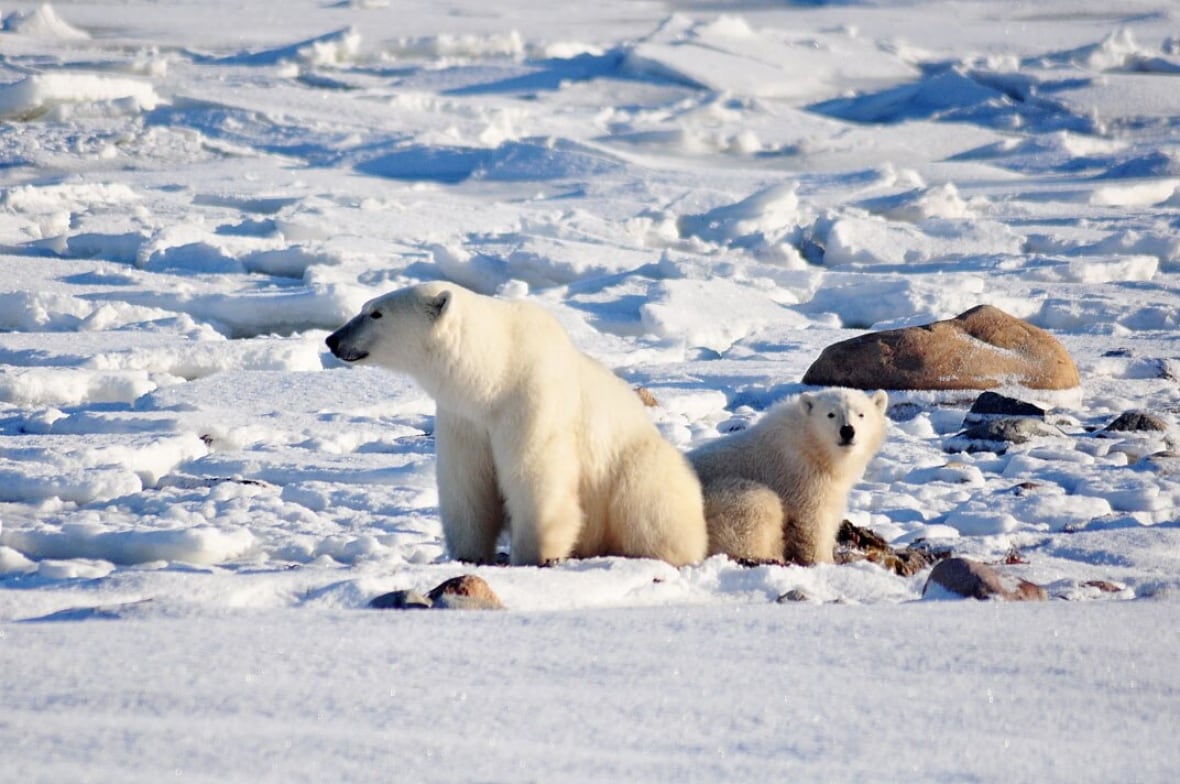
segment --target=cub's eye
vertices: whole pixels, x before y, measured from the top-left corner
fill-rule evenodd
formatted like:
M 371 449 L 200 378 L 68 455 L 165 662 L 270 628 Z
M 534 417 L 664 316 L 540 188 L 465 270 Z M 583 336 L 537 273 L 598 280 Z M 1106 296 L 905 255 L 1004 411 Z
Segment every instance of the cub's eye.
M 858 414 L 858 417 L 862 419 L 866 416 L 865 415 L 863 412 Z
M 382 318 L 382 313 L 379 311 L 374 311 L 370 314 L 370 318 L 374 319 L 378 319 Z
M 827 415 L 829 419 L 831 419 L 835 418 L 835 414 L 831 412 Z

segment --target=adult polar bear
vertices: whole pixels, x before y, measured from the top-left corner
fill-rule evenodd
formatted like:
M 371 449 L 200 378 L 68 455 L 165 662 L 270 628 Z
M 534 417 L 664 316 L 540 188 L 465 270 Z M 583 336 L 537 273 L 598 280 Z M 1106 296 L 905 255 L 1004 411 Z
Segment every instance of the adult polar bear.
M 432 282 L 395 291 L 368 302 L 360 312 L 326 339 L 332 354 L 347 362 L 368 363 L 410 375 L 437 401 L 435 431 L 440 512 L 446 542 L 452 558 L 492 563 L 498 537 L 506 525 L 510 533 L 510 561 L 514 564 L 542 564 L 563 558 L 614 555 L 660 558 L 676 566 L 702 561 L 707 551 L 707 537 L 700 484 L 686 459 L 660 436 L 635 392 L 609 370 L 577 349 L 556 319 L 534 303 L 489 298 L 450 283 Z

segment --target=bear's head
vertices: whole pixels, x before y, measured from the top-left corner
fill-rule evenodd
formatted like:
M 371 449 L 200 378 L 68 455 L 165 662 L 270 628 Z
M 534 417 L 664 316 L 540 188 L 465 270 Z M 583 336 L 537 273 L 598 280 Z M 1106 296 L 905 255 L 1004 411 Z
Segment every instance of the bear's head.
M 843 388 L 833 388 L 800 394 L 799 405 L 807 418 L 809 434 L 831 455 L 844 458 L 855 456 L 870 457 L 879 449 L 884 438 L 886 427 L 885 413 L 889 398 L 884 390 L 879 390 L 870 396 L 859 390 Z
M 427 283 L 398 290 L 376 298 L 366 303 L 358 314 L 330 335 L 325 342 L 334 356 L 348 363 L 374 364 L 389 369 L 414 373 L 421 370 L 441 327 L 446 320 L 456 292 L 456 287 L 440 283 Z

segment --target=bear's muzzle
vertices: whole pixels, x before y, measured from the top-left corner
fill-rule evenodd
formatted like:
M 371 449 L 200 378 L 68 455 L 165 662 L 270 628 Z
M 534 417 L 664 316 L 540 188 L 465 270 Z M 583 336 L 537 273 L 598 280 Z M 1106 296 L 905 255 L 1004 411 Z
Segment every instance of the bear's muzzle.
M 345 362 L 356 362 L 368 356 L 368 352 L 356 349 L 352 347 L 341 345 L 340 330 L 329 335 L 325 342 L 333 355 Z

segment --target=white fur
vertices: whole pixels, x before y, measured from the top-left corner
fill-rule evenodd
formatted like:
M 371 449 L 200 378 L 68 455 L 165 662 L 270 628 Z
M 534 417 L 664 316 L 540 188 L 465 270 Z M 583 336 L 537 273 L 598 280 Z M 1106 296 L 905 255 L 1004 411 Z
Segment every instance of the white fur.
M 543 309 L 529 302 L 496 300 L 448 283 L 430 283 L 396 291 L 373 300 L 327 340 L 334 354 L 346 360 L 372 364 L 411 375 L 436 400 L 436 442 L 440 513 L 448 549 L 454 558 L 478 562 L 493 562 L 497 538 L 507 525 L 511 536 L 510 559 L 513 564 L 542 564 L 571 556 L 619 555 L 660 558 L 677 566 L 697 562 L 706 555 L 707 539 L 700 485 L 686 459 L 661 437 L 634 391 L 606 368 L 577 349 L 559 323 Z
M 750 560 L 785 560 L 805 564 L 833 561 L 836 537 L 845 512 L 848 494 L 882 443 L 886 429 L 885 410 L 889 399 L 883 390 L 870 397 L 859 390 L 836 388 L 802 394 L 778 404 L 751 428 L 702 445 L 688 455 L 704 487 L 711 554 L 721 553 Z

